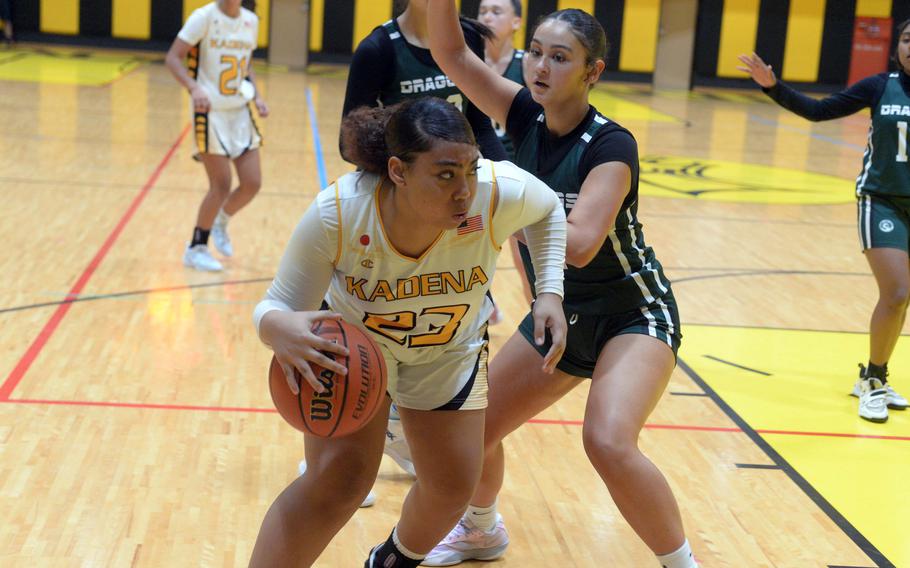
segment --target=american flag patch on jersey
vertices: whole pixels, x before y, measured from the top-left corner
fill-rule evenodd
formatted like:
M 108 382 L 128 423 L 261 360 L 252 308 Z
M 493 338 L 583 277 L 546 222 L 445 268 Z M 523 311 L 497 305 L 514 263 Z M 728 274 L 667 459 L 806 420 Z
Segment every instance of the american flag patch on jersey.
M 473 232 L 483 230 L 482 215 L 479 214 L 472 217 L 467 218 L 462 224 L 457 227 L 457 235 L 464 235 Z

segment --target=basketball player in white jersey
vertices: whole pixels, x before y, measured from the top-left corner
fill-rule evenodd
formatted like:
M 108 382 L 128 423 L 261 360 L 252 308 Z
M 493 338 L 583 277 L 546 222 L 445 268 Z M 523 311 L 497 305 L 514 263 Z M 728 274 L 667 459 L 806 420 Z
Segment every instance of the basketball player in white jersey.
M 209 180 L 209 190 L 199 207 L 192 238 L 184 253 L 184 265 L 202 271 L 220 271 L 224 266 L 210 254 L 208 247 L 209 235 L 213 238 L 216 250 L 226 257 L 233 256 L 233 248 L 226 229 L 229 219 L 254 198 L 261 185 L 259 148 L 262 140 L 249 103 L 253 101 L 260 116 L 268 116 L 268 107 L 256 90 L 251 60 L 258 38 L 258 19 L 254 12 L 241 6 L 241 0 L 217 0 L 194 11 L 179 32 L 166 57 L 166 64 L 179 83 L 190 92 L 193 106 L 195 137 L 199 159 L 204 163 Z M 231 160 L 235 165 L 239 181 L 238 187 L 231 191 Z
M 533 313 L 536 342 L 541 346 L 549 334 L 554 346 L 545 357 L 541 369 L 551 372 L 561 356 L 567 329 L 561 302 L 566 233 L 565 212 L 552 190 L 533 176 L 507 162 L 481 160 L 472 130 L 464 115 L 444 99 L 426 97 L 383 108 L 362 108 L 351 113 L 341 125 L 344 154 L 363 171 L 349 173 L 318 195 L 295 230 L 266 298 L 257 306 L 254 317 L 260 337 L 273 350 L 288 376 L 297 368 L 309 384 L 288 384 L 294 393 L 305 387 L 323 391 L 309 367 L 309 361 L 343 374 L 346 369 L 330 357 L 347 354 L 346 349 L 314 335 L 310 330 L 315 321 L 337 317 L 362 327 L 378 342 L 388 365 L 388 398 L 371 422 L 360 431 L 342 438 L 305 437 L 308 469 L 280 494 L 266 515 L 252 555 L 251 567 L 310 566 L 359 506 L 374 482 L 382 456 L 390 401 L 397 404 L 418 476 L 404 503 L 401 519 L 387 540 L 370 551 L 365 567 L 413 568 L 454 525 L 465 509 L 481 472 L 486 399 L 487 321 L 493 309 L 488 293 L 501 245 L 515 232 L 524 229 L 535 268 L 537 297 Z M 332 311 L 316 311 L 324 301 Z

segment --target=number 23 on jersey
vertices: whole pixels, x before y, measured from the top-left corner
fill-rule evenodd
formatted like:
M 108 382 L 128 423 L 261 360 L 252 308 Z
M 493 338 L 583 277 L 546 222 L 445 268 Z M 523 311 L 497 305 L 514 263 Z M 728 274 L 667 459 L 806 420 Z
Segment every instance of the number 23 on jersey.
M 444 345 L 452 340 L 470 306 L 466 304 L 455 304 L 457 305 L 440 306 L 424 308 L 419 315 L 412 311 L 405 311 L 379 314 L 366 312 L 363 319 L 364 326 L 368 329 L 403 346 L 412 347 L 424 347 Z M 406 333 L 414 330 L 417 326 L 418 318 L 431 318 L 428 327 L 429 332 L 412 334 Z

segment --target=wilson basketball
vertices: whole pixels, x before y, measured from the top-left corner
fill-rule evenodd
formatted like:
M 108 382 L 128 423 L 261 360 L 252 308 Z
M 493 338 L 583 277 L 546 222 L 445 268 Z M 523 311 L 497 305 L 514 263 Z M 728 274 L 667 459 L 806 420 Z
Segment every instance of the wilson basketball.
M 332 339 L 348 348 L 349 356 L 339 361 L 348 368 L 348 374 L 344 376 L 311 363 L 311 367 L 316 377 L 325 387 L 325 392 L 318 394 L 295 368 L 295 377 L 300 389 L 300 395 L 293 394 L 287 383 L 283 369 L 274 356 L 270 364 L 269 377 L 270 392 L 274 403 L 281 416 L 296 429 L 321 437 L 342 437 L 357 431 L 372 419 L 386 394 L 387 379 L 385 362 L 377 344 L 361 329 L 344 321 L 321 320 L 312 331 L 323 338 Z M 326 354 L 334 358 L 338 356 Z

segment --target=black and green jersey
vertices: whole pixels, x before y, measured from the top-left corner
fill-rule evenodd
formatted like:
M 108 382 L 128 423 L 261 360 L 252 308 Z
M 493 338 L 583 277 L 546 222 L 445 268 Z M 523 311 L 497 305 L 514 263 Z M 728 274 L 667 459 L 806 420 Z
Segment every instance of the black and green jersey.
M 856 180 L 856 196 L 875 195 L 899 197 L 910 197 L 910 167 L 907 150 L 910 120 L 910 77 L 903 71 L 882 73 L 865 78 L 845 89 L 822 99 L 814 99 L 800 93 L 779 79 L 773 87 L 762 89 L 777 103 L 791 111 L 810 120 L 817 121 L 834 119 L 846 116 L 870 107 L 872 120 L 869 131 L 862 169 Z
M 506 68 L 502 76 L 525 87 L 523 76 L 522 63 L 524 55 L 524 50 L 514 50 L 512 59 Z M 491 119 L 494 129 L 510 159 L 514 161 L 514 146 L 504 126 Z
M 632 172 L 632 185 L 601 248 L 589 264 L 581 268 L 568 266 L 564 274 L 565 297 L 564 302 L 568 309 L 587 314 L 611 314 L 629 311 L 660 302 L 661 298 L 670 293 L 670 284 L 652 250 L 645 242 L 641 224 L 637 219 L 638 175 L 637 147 L 631 133 L 603 116 L 591 107 L 587 116 L 573 132 L 555 141 L 547 128 L 542 107 L 532 100 L 526 88 L 517 95 L 509 114 L 508 129 L 516 144 L 516 164 L 534 174 L 556 191 L 563 203 L 567 216 L 571 213 L 581 192 L 584 176 L 600 163 L 619 161 L 627 164 Z M 526 271 L 533 285 L 533 270 L 526 247 L 521 248 Z M 536 117 L 528 113 L 535 110 Z
M 397 20 L 391 20 L 376 28 L 360 42 L 354 53 L 350 66 L 343 107 L 342 116 L 346 116 L 355 109 L 364 106 L 371 107 L 392 105 L 409 98 L 424 96 L 440 97 L 454 103 L 465 115 L 471 126 L 484 157 L 495 161 L 508 159 L 488 117 L 468 101 L 437 65 L 433 59 L 430 50 L 410 44 L 401 33 Z M 466 41 L 472 52 L 483 57 L 484 39 L 471 23 L 463 22 L 462 27 Z
M 872 122 L 869 130 L 867 146 L 864 154 L 862 172 L 857 176 L 856 189 L 858 196 L 865 194 L 910 196 L 910 163 L 908 163 L 908 139 L 910 119 L 910 99 L 901 86 L 898 73 L 891 73 L 888 79 L 883 93 L 878 102 L 872 109 Z
M 392 19 L 384 23 L 382 27 L 392 42 L 395 52 L 395 75 L 393 80 L 387 82 L 380 94 L 380 99 L 384 105 L 394 104 L 410 98 L 433 96 L 446 99 L 464 113 L 465 101 L 461 92 L 449 78 L 435 65 L 429 65 L 421 61 L 413 54 L 401 32 L 396 19 Z

